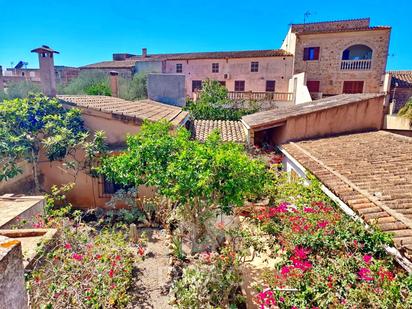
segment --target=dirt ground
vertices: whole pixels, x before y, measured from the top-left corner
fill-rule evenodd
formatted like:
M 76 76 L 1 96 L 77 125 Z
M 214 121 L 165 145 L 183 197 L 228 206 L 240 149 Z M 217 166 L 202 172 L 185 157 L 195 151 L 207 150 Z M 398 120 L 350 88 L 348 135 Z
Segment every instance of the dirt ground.
M 134 284 L 131 292 L 134 296 L 132 301 L 128 308 L 148 308 L 163 309 L 172 308 L 168 303 L 169 299 L 168 296 L 162 293 L 162 287 L 166 284 L 168 277 L 169 260 L 168 251 L 165 242 L 165 231 L 160 229 L 146 228 L 148 229 L 139 229 L 139 234 L 146 232 L 148 239 L 144 260 L 137 262 L 134 277 Z

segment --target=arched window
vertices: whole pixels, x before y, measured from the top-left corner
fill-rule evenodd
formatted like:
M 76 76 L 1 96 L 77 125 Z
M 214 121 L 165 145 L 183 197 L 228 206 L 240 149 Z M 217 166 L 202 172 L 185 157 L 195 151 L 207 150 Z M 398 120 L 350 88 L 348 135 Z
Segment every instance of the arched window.
M 359 45 L 353 45 L 343 51 L 342 58 L 342 60 L 368 60 L 372 59 L 372 49 L 365 45 L 357 44 Z

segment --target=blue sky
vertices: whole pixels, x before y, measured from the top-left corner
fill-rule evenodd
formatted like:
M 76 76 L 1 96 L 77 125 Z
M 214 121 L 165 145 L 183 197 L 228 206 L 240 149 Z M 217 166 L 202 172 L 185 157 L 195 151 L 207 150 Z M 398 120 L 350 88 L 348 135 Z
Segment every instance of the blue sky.
M 412 33 L 411 20 L 412 1 L 403 0 L 393 1 L 349 1 L 294 1 L 258 0 L 251 1 L 239 0 L 179 1 L 103 0 L 25 0 L 21 1 L 0 0 L 0 66 L 9 67 L 11 62 L 15 64 L 20 60 L 28 61 L 30 67 L 38 67 L 36 55 L 30 53 L 31 49 L 45 44 L 61 52 L 56 57 L 55 64 L 78 66 L 111 59 L 112 52 L 140 53 L 142 47 L 148 47 L 148 53 L 230 50 L 265 49 L 279 48 L 290 23 L 302 23 L 305 11 L 311 11 L 309 22 L 366 17 L 371 17 L 371 25 L 389 25 L 393 27 L 388 62 L 388 70 L 412 69 Z

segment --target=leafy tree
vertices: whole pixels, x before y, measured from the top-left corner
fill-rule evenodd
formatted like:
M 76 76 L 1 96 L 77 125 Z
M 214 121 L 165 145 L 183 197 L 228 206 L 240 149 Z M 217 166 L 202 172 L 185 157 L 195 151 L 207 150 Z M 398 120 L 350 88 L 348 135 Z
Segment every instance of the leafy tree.
M 10 99 L 20 98 L 24 98 L 28 96 L 31 93 L 41 93 L 41 89 L 40 86 L 29 81 L 22 81 L 18 82 L 10 83 L 7 88 L 7 97 Z
M 406 118 L 412 121 L 412 96 L 400 110 L 399 109 L 398 115 L 402 117 Z
M 50 161 L 59 160 L 63 158 L 78 145 L 86 140 L 87 135 L 78 109 L 64 109 L 62 105 L 55 99 L 40 95 L 32 95 L 27 98 L 22 99 L 6 100 L 0 103 L 0 180 L 7 180 L 22 172 L 18 164 L 19 161 L 26 160 L 33 164 L 33 175 L 36 191 L 40 191 L 38 165 L 41 150 L 44 149 L 45 154 Z
M 87 70 L 85 71 L 81 71 L 78 77 L 70 81 L 66 86 L 62 85 L 58 85 L 57 89 L 59 94 L 79 95 L 83 94 L 96 95 L 111 95 L 111 93 L 108 74 L 106 72 L 99 70 Z
M 186 129 L 182 128 L 172 131 L 170 125 L 164 122 L 152 123 L 145 122 L 138 134 L 127 138 L 127 150 L 120 155 L 107 157 L 102 160 L 102 164 L 99 170 L 102 174 L 120 184 L 127 185 L 138 185 L 143 184 L 157 187 L 160 194 L 168 198 L 175 203 L 175 208 L 182 220 L 190 223 L 193 244 L 192 251 L 196 246 L 196 241 L 201 241 L 205 235 L 207 220 L 220 212 L 230 213 L 234 206 L 243 204 L 245 199 L 259 193 L 263 185 L 265 177 L 265 168 L 262 162 L 249 158 L 242 146 L 231 143 L 222 143 L 216 131 L 204 144 L 190 139 L 190 134 Z
M 128 79 L 120 77 L 119 80 L 119 96 L 124 99 L 129 100 L 143 99 L 147 98 L 147 75 L 142 73 L 134 75 L 132 79 Z
M 244 115 L 252 113 L 257 111 L 257 107 L 253 106 L 249 106 L 248 108 L 242 107 L 238 107 L 228 96 L 228 90 L 216 80 L 207 80 L 202 83 L 202 89 L 199 94 L 199 99 L 195 102 L 189 100 L 187 108 L 195 119 L 225 120 L 239 120 Z

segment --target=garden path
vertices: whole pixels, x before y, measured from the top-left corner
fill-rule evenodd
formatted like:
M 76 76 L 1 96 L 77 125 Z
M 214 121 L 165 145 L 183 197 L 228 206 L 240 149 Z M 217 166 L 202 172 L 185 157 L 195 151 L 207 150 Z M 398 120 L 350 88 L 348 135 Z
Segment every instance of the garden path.
M 149 228 L 138 230 L 139 234 L 145 231 L 148 238 L 144 260 L 137 263 L 137 268 L 134 274 L 134 285 L 132 289 L 134 296 L 130 308 L 147 308 L 162 309 L 173 308 L 168 304 L 169 298 L 167 294 L 162 293 L 163 288 L 166 284 L 169 277 L 168 274 L 169 262 L 168 249 L 165 242 L 165 231 L 160 229 Z

